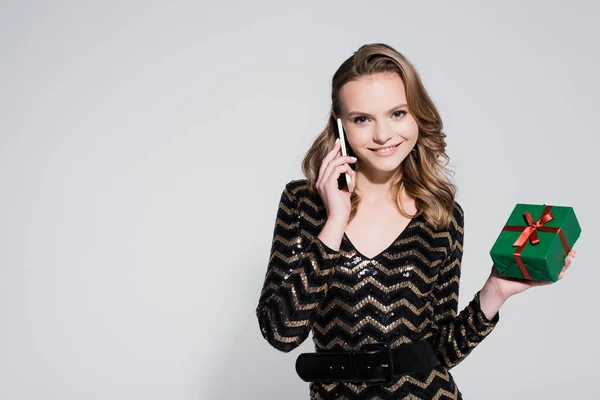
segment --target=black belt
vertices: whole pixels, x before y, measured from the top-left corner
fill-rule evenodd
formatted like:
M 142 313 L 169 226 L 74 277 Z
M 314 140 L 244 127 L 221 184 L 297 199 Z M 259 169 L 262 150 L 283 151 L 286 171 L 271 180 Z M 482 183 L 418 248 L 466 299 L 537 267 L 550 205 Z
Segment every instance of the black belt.
M 375 343 L 367 344 L 357 350 L 334 352 L 327 351 L 312 353 L 301 353 L 296 360 L 296 371 L 302 380 L 309 382 L 348 382 L 359 383 L 364 382 L 369 386 L 391 384 L 396 377 L 433 368 L 440 364 L 429 341 L 424 340 L 419 342 L 407 344 L 391 349 L 387 343 Z

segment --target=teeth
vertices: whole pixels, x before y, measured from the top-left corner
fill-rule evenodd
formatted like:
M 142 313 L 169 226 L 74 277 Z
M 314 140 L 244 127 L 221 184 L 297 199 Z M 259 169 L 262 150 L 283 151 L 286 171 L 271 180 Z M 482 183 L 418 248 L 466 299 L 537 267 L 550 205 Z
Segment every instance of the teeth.
M 397 146 L 391 146 L 391 147 L 375 150 L 378 152 L 388 152 L 395 148 Z

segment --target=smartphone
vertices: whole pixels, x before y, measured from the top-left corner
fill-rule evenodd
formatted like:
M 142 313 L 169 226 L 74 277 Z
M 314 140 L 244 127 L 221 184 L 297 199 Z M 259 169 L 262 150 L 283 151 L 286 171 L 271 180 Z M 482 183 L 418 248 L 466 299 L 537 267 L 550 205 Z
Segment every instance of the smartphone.
M 342 156 L 348 156 L 348 152 L 347 152 L 345 136 L 343 127 L 342 122 L 340 118 L 338 118 L 337 121 L 338 133 L 341 144 L 341 148 Z M 344 174 L 345 176 L 346 184 L 350 193 L 352 193 L 354 188 L 352 184 L 352 182 L 351 178 L 349 174 L 345 172 Z M 343 180 L 341 183 L 343 187 Z

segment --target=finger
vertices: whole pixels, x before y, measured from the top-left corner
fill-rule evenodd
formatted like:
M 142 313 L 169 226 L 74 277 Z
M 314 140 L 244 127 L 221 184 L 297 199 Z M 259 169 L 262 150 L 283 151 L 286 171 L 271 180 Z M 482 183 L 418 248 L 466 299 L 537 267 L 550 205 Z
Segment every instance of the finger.
M 326 182 L 329 180 L 330 176 L 334 170 L 337 166 L 349 163 L 356 162 L 349 156 L 341 156 L 329 162 L 324 171 L 323 172 L 322 182 Z M 335 177 L 337 178 L 339 175 Z
M 561 273 L 564 273 L 567 269 L 568 268 L 565 264 L 565 266 L 563 266 L 562 270 L 561 268 Z
M 321 165 L 320 171 L 320 175 L 321 175 L 329 162 L 334 159 L 340 154 L 341 148 L 341 143 L 338 139 L 334 145 L 334 147 L 327 154 L 323 159 Z
M 338 139 L 334 144 L 333 148 L 329 151 L 323 159 L 321 163 L 317 180 L 316 184 L 319 186 L 320 182 L 323 181 L 323 177 L 324 171 L 328 164 L 330 160 L 334 159 L 336 155 L 336 151 L 337 153 L 341 147 L 341 145 Z
M 352 187 L 355 188 L 356 186 L 356 173 L 351 167 L 348 171 L 349 174 L 351 179 Z
M 565 266 L 568 268 L 571 264 L 573 260 L 573 255 L 570 255 L 565 258 Z
M 333 148 L 329 151 L 323 159 L 320 166 L 319 173 L 317 181 L 318 186 L 319 182 L 323 181 L 322 177 L 325 169 L 330 161 L 334 159 L 339 152 L 341 148 L 341 145 L 338 139 L 334 144 Z
M 338 165 L 333 168 L 328 176 L 326 182 L 325 180 L 325 185 L 334 188 L 338 189 L 338 179 L 341 174 L 347 171 L 351 167 L 347 164 L 341 164 L 343 165 Z
M 332 168 L 331 172 L 328 177 L 328 182 L 335 183 L 335 184 L 337 188 L 337 182 L 340 176 L 341 175 L 351 169 L 349 165 L 346 163 L 340 165 L 336 165 Z

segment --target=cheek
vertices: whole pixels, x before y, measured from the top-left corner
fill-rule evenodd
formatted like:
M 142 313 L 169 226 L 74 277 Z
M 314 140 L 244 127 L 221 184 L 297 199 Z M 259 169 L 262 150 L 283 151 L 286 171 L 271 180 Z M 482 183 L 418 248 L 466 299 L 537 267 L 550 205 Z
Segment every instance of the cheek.
M 346 140 L 347 138 L 347 144 L 351 144 L 349 145 L 354 149 L 360 149 L 366 147 L 370 143 L 368 139 L 369 135 L 370 134 L 366 132 L 362 132 L 359 134 L 347 135 Z
M 418 125 L 412 116 L 411 116 L 409 125 L 407 130 L 407 134 L 409 134 L 412 140 L 413 138 L 415 141 L 418 136 L 419 129 Z

